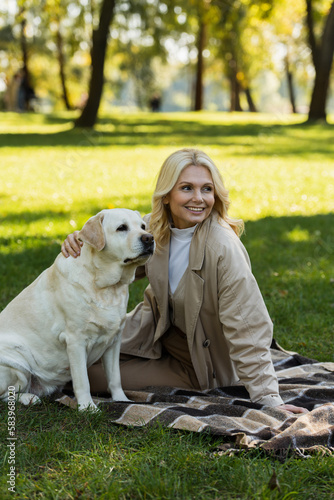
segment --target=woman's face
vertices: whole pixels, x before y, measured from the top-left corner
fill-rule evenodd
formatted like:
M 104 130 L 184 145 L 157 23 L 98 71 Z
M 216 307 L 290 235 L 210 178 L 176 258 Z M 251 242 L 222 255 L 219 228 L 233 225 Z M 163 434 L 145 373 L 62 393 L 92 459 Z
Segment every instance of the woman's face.
M 191 227 L 205 220 L 210 214 L 215 203 L 214 190 L 214 186 L 211 174 L 207 168 L 200 166 L 187 166 L 181 173 L 175 185 L 165 198 L 164 203 L 169 205 L 174 225 L 177 229 L 183 229 Z

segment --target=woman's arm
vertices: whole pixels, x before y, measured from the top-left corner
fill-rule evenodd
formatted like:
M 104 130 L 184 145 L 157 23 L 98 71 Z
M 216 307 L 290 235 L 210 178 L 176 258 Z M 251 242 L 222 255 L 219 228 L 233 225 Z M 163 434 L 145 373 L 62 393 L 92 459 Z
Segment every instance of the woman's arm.
M 255 279 L 250 269 L 248 255 L 243 245 L 231 240 L 226 246 L 218 264 L 218 288 L 219 312 L 224 334 L 229 346 L 229 353 L 241 381 L 245 386 L 249 393 L 252 401 L 278 408 L 294 413 L 305 413 L 306 409 L 284 404 L 279 394 L 278 381 L 271 358 L 270 347 L 272 339 L 272 323 Z

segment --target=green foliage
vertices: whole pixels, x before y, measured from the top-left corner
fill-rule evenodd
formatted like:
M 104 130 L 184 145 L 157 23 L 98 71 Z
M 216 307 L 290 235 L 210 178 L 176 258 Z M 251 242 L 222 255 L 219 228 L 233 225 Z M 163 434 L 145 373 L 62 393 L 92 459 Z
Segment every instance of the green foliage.
M 45 116 L 37 114 L 0 114 L 0 141 L 2 164 L 0 174 L 0 303 L 2 308 L 53 261 L 66 234 L 82 226 L 86 219 L 102 208 L 125 206 L 148 214 L 156 175 L 165 157 L 179 147 L 196 146 L 205 150 L 221 169 L 232 200 L 231 215 L 246 219 L 246 232 L 242 239 L 250 255 L 255 274 L 274 322 L 276 339 L 285 347 L 322 361 L 334 361 L 332 345 L 333 332 L 334 162 L 333 125 L 304 126 L 301 117 L 229 114 L 115 114 L 104 116 L 94 132 L 73 129 L 74 113 Z M 15 496 L 7 490 L 7 425 L 5 417 L 0 422 L 0 443 L 3 471 L 0 481 L 0 498 L 55 499 L 93 498 L 128 499 L 170 498 L 183 499 L 333 499 L 334 473 L 332 457 L 313 456 L 307 460 L 290 459 L 284 464 L 257 452 L 231 457 L 218 455 L 217 448 L 222 439 L 154 426 L 148 429 L 126 428 L 110 425 L 107 408 L 97 415 L 86 415 L 45 401 L 41 406 L 16 409 L 17 434 L 16 451 L 17 479 Z M 130 310 L 141 300 L 146 281 L 138 281 L 131 286 Z M 270 490 L 268 484 L 275 468 L 281 490 Z M 0 412 L 6 416 L 6 405 L 0 402 Z
M 106 100 L 117 97 L 121 89 L 131 80 L 135 83 L 137 105 L 143 109 L 155 90 L 161 90 L 167 86 L 166 79 L 161 76 L 161 64 L 168 68 L 180 65 L 190 66 L 187 73 L 192 72 L 196 59 L 196 40 L 200 20 L 207 25 L 208 31 L 205 49 L 206 77 L 208 81 L 218 79 L 220 86 L 224 87 L 224 76 L 218 64 L 222 60 L 225 64 L 225 75 L 229 76 L 232 66 L 237 68 L 239 82 L 245 87 L 249 87 L 264 69 L 272 69 L 277 62 L 278 41 L 284 34 L 291 19 L 297 28 L 304 22 L 305 6 L 300 7 L 302 0 L 297 0 L 298 8 L 294 9 L 289 2 L 274 2 L 270 0 L 245 0 L 239 1 L 205 0 L 176 0 L 165 2 L 154 0 L 117 0 L 116 12 L 110 31 L 111 36 L 106 64 Z M 24 1 L 20 0 L 0 7 L 3 16 L 0 20 L 0 49 L 4 51 L 0 59 L 9 81 L 13 75 L 22 64 L 21 43 L 22 27 L 21 22 L 25 22 L 24 32 L 27 45 L 28 64 L 38 96 L 51 99 L 53 106 L 57 109 L 64 107 L 58 66 L 60 33 L 64 71 L 70 102 L 77 106 L 87 90 L 93 29 L 97 23 L 100 1 L 46 0 L 42 2 L 35 0 Z M 305 81 L 309 78 L 307 70 L 308 60 L 307 56 L 300 58 L 294 57 L 292 61 Z M 328 6 L 328 0 L 319 0 L 315 5 L 315 11 L 321 22 Z M 304 37 L 298 38 L 297 49 L 303 55 L 306 51 Z M 286 43 L 293 46 L 295 42 L 290 35 Z M 278 66 L 279 78 L 283 73 Z M 182 58 L 178 58 L 178 51 L 182 52 Z

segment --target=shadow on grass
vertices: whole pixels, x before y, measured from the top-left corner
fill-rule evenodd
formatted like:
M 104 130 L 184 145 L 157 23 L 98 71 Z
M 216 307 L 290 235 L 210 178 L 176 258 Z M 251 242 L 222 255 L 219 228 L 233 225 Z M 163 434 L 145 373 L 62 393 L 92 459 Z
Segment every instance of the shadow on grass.
M 53 125 L 58 124 L 74 123 L 74 120 L 76 119 L 76 115 L 73 114 L 72 120 L 68 118 L 70 117 L 67 113 L 61 114 L 53 113 L 55 114 L 48 114 L 42 115 L 43 117 L 43 123 Z
M 296 257 L 316 246 L 326 249 L 327 252 L 334 253 L 334 213 L 328 213 L 309 216 L 294 215 L 296 216 L 267 217 L 254 221 L 247 221 L 245 234 L 242 237 L 242 241 L 249 250 L 255 252 L 262 251 L 261 260 L 268 258 L 272 255 L 280 259 L 285 258 L 280 253 L 279 248 L 286 248 L 291 256 L 296 255 Z M 253 255 L 256 261 L 257 256 Z
M 327 347 L 332 344 L 333 332 L 334 292 L 334 213 L 314 215 L 316 216 L 269 217 L 256 221 L 246 223 L 247 234 L 242 238 L 251 258 L 253 272 L 256 278 L 274 324 L 274 334 L 278 341 L 287 349 L 299 352 L 304 355 L 315 359 L 334 362 L 333 350 Z
M 146 194 L 143 194 L 142 198 L 138 198 L 138 196 L 123 195 L 117 197 L 117 202 L 114 206 L 112 196 L 108 203 L 104 203 L 103 199 L 99 205 L 92 203 L 86 200 L 80 204 L 76 203 L 75 210 L 70 212 L 61 210 L 22 211 L 5 214 L 5 217 L 0 217 L 0 223 L 2 227 L 9 226 L 18 225 L 22 226 L 22 235 L 24 235 L 24 224 L 28 224 L 44 220 L 49 222 L 54 221 L 68 221 L 74 217 L 79 217 L 82 224 L 90 217 L 104 209 L 113 208 L 127 208 L 138 211 L 143 215 L 150 213 L 151 205 Z M 11 238 L 0 238 L 0 245 L 7 241 L 9 246 Z M 62 235 L 63 237 L 67 235 Z
M 72 148 L 123 146 L 179 146 L 200 144 L 201 148 L 207 146 L 212 145 L 244 147 L 242 151 L 236 148 L 235 155 L 246 155 L 250 153 L 260 156 L 275 154 L 283 155 L 287 154 L 334 153 L 334 143 L 328 139 L 333 130 L 333 125 L 318 125 L 308 126 L 304 124 L 284 125 L 255 123 L 234 123 L 226 124 L 184 120 L 178 120 L 171 118 L 160 118 L 144 115 L 137 118 L 127 117 L 118 118 L 114 117 L 100 119 L 98 129 L 81 129 L 73 128 L 69 130 L 53 133 L 28 133 L 22 134 L 12 133 L 0 134 L 0 147 L 74 147 Z M 45 119 L 47 123 L 67 123 L 64 117 L 50 116 Z M 274 140 L 276 136 L 286 141 Z M 293 133 L 299 131 L 298 137 Z
M 6 217 L 0 218 L 0 222 L 2 226 L 10 226 L 14 224 L 20 224 L 27 223 L 27 224 L 39 221 L 45 219 L 50 221 L 55 220 L 66 220 L 69 218 L 69 214 L 64 211 L 58 211 L 47 210 L 43 211 L 28 211 L 12 213 L 6 214 Z M 0 239 L 0 245 L 1 243 L 1 237 Z
M 10 247 L 10 251 L 4 251 L 0 252 L 0 311 L 17 295 L 27 286 L 34 281 L 41 272 L 52 264 L 60 250 L 60 244 L 53 238 L 41 237 L 29 237 L 0 239 L 0 248 Z

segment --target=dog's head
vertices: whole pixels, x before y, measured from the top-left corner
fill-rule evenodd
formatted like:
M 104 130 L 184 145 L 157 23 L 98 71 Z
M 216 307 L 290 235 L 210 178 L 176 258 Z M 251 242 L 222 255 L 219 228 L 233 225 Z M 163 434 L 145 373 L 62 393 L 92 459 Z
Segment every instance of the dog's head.
M 146 231 L 146 225 L 138 212 L 126 209 L 105 209 L 89 219 L 79 233 L 79 239 L 91 246 L 93 249 L 104 254 L 108 259 L 118 263 L 123 266 L 131 266 L 136 267 L 145 263 L 149 257 L 153 254 L 155 244 L 153 236 Z

